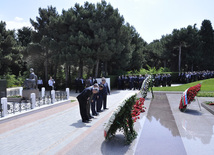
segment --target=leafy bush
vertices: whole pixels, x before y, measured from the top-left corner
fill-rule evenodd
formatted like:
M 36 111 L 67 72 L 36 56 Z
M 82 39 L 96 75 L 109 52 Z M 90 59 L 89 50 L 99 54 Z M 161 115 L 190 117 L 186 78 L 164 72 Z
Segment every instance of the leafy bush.
M 17 77 L 13 74 L 9 74 L 9 72 L 5 77 L 7 81 L 7 87 L 14 87 L 21 86 L 23 83 L 25 79 L 24 77 L 20 76 Z
M 127 75 L 132 74 L 137 75 L 142 74 L 140 75 L 151 74 L 149 75 L 156 74 L 163 74 L 171 72 L 170 71 L 170 69 L 161 67 L 158 69 L 157 70 L 154 66 L 153 68 L 148 65 L 147 66 L 148 70 L 144 68 L 141 68 L 140 71 L 135 70 L 133 71 L 129 71 L 126 73 Z

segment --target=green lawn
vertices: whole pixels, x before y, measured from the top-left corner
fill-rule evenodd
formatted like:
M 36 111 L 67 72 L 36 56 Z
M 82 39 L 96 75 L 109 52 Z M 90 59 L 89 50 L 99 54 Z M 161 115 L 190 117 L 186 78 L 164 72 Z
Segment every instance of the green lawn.
M 182 86 L 168 87 L 153 87 L 153 91 L 184 91 L 188 88 L 198 84 L 198 83 L 202 82 L 202 85 L 201 90 L 197 96 L 212 97 L 214 97 L 214 78 L 210 79 L 208 79 L 194 82 L 186 84 L 180 85 Z

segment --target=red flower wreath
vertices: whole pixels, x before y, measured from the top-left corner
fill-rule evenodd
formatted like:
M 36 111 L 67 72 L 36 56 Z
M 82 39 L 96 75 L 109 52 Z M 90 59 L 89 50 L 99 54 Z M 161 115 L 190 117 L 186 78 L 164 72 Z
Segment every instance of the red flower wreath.
M 146 111 L 143 109 L 146 109 L 146 107 L 144 107 L 144 103 L 145 99 L 144 98 L 140 98 L 140 100 L 139 98 L 133 106 L 132 115 L 133 122 L 134 121 L 135 123 L 137 119 L 140 119 L 139 115 L 141 115 L 139 114 Z
M 201 86 L 201 84 L 198 84 L 194 86 L 187 89 L 183 94 L 181 98 L 179 108 L 181 111 L 185 111 L 188 104 L 190 104 L 194 99 L 197 94 L 200 90 Z

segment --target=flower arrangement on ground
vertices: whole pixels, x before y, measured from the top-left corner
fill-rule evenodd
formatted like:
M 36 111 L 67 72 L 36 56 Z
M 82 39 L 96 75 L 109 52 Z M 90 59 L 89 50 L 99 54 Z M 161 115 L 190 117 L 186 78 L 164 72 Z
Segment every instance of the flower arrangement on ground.
M 185 90 L 185 92 L 183 92 L 183 94 L 181 98 L 179 107 L 180 111 L 184 112 L 186 109 L 188 104 L 190 104 L 194 99 L 197 94 L 200 90 L 201 86 L 201 84 L 198 84 Z
M 210 105 L 214 105 L 214 102 L 212 101 L 207 101 L 203 103 L 206 103 L 204 104 Z
M 110 118 L 104 129 L 104 136 L 106 140 L 107 140 L 114 136 L 117 130 L 123 131 L 126 140 L 126 144 L 129 144 L 136 138 L 137 134 L 135 130 L 134 129 L 134 122 L 136 122 L 136 120 L 140 118 L 139 116 L 141 112 L 145 112 L 144 101 L 146 100 L 143 98 L 138 99 L 137 100 L 136 95 L 134 95 L 132 96 L 126 100 L 120 105 L 118 107 L 114 112 Z
M 150 75 L 149 74 L 143 82 L 142 87 L 141 85 L 141 90 L 140 91 L 143 98 L 146 98 L 147 97 L 147 93 L 149 90 L 150 87 L 151 89 L 153 99 L 154 97 L 152 89 L 153 86 L 152 81 L 152 76 Z

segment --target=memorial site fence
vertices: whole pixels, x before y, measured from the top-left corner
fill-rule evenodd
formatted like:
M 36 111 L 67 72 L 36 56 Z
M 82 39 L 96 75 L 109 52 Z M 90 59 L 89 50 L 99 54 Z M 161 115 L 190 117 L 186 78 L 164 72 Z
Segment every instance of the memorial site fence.
M 0 118 L 5 116 L 6 115 L 13 115 L 24 111 L 28 111 L 32 109 L 46 105 L 54 104 L 55 102 L 59 102 L 64 100 L 68 100 L 69 96 L 69 88 L 68 88 L 64 91 L 50 91 L 40 92 L 38 96 L 34 98 L 24 99 L 20 96 L 22 96 L 22 93 L 20 87 L 16 87 L 18 88 L 15 88 L 7 90 L 7 103 L 4 103 L 7 105 L 2 105 L 5 104 L 1 101 L 0 108 Z M 4 98 L 0 99 L 2 100 Z M 9 98 L 12 97 L 14 98 Z

